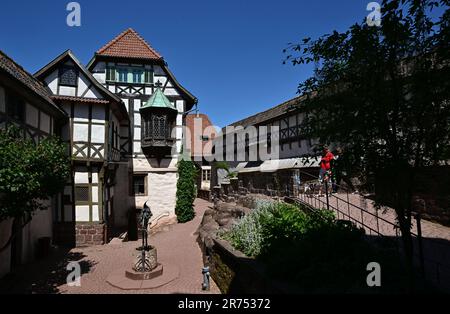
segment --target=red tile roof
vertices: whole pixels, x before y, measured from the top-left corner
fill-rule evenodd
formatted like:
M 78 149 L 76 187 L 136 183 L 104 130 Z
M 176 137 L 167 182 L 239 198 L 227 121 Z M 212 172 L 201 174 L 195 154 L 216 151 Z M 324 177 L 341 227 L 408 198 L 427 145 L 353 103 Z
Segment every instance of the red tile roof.
M 81 102 L 91 103 L 104 104 L 108 104 L 109 102 L 108 100 L 92 98 L 78 97 L 72 96 L 56 95 L 52 95 L 51 98 L 57 100 L 63 100 Z
M 61 114 L 65 115 L 63 110 L 56 105 L 51 98 L 50 94 L 42 83 L 36 79 L 21 66 L 3 52 L 0 49 L 0 71 L 5 72 L 11 77 L 19 82 L 38 96 L 39 96 L 55 109 Z
M 151 47 L 136 31 L 131 28 L 129 28 L 99 50 L 97 52 L 98 55 L 116 57 L 143 59 L 161 60 L 162 56 Z

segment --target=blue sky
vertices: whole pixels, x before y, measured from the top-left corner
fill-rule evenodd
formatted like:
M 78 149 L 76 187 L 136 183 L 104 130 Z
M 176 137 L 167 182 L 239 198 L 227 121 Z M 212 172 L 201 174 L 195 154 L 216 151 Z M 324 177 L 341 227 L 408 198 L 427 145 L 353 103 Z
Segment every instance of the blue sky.
M 314 1 L 300 0 L 172 0 L 168 1 L 140 0 L 81 0 L 82 26 L 73 28 L 66 26 L 66 5 L 71 1 L 61 0 L 17 0 L 0 2 L 0 48 L 32 74 L 67 49 L 71 49 L 85 65 L 97 50 L 128 27 L 134 28 L 164 57 L 179 81 L 198 98 L 200 111 L 208 114 L 215 125 L 221 127 L 250 115 L 269 108 L 296 96 L 297 84 L 311 75 L 311 68 L 282 65 L 283 50 L 289 42 L 295 42 L 304 37 L 316 37 L 337 29 L 342 31 L 352 24 L 365 18 L 368 0 L 318 0 Z

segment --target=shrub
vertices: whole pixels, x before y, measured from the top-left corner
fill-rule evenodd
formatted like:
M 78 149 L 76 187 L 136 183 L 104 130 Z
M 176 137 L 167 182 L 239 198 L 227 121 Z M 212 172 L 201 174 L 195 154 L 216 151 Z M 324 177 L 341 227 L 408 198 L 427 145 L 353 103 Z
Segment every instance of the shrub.
M 175 209 L 178 220 L 178 222 L 183 223 L 190 221 L 195 217 L 194 204 L 196 192 L 195 184 L 196 170 L 194 163 L 190 160 L 181 159 L 178 165 L 179 175 L 177 186 L 177 194 L 176 209 Z
M 236 223 L 233 226 L 230 231 L 223 234 L 222 237 L 230 242 L 233 246 L 235 248 L 241 251 L 248 256 L 255 257 L 259 255 L 261 251 L 261 246 L 263 239 L 263 235 L 262 222 L 266 220 L 270 220 L 271 213 L 269 205 L 255 210 L 242 218 Z
M 70 161 L 67 155 L 67 146 L 57 138 L 51 137 L 43 140 L 37 145 L 30 139 L 23 138 L 21 132 L 15 127 L 10 127 L 4 130 L 0 130 L 0 221 L 11 217 L 22 217 L 27 216 L 31 220 L 31 214 L 35 211 L 42 208 L 41 200 L 47 200 L 52 196 L 63 190 L 66 181 L 70 174 Z

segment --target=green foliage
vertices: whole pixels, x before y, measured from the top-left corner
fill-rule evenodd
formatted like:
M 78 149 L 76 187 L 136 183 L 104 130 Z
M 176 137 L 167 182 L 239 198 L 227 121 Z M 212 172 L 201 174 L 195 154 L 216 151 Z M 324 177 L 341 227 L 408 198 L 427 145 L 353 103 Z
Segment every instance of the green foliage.
M 395 289 L 399 286 L 405 288 L 404 272 L 398 256 L 389 250 L 377 249 L 364 239 L 364 231 L 355 227 L 352 223 L 348 222 L 337 221 L 333 212 L 323 209 L 316 212 L 310 212 L 298 207 L 282 203 L 266 203 L 237 222 L 230 231 L 222 235 L 235 248 L 241 251 L 248 256 L 255 257 L 262 260 L 267 266 L 267 273 L 274 278 L 288 281 L 294 283 L 304 292 L 323 292 L 338 291 L 353 292 L 367 291 L 367 286 L 365 280 L 367 275 L 366 267 L 369 262 L 376 261 L 383 265 L 384 279 L 389 273 L 390 278 L 384 281 L 383 293 L 389 289 Z
M 299 93 L 306 96 L 301 108 L 305 114 L 301 132 L 306 136 L 319 139 L 320 143 L 342 143 L 353 175 L 357 175 L 367 188 L 375 191 L 377 204 L 390 206 L 395 209 L 405 243 L 407 255 L 412 256 L 411 250 L 412 244 L 410 237 L 412 192 L 415 187 L 415 170 L 425 166 L 435 165 L 450 158 L 450 107 L 449 94 L 450 82 L 448 78 L 450 59 L 450 12 L 448 0 L 403 0 L 384 0 L 382 4 L 382 17 L 381 27 L 369 27 L 365 21 L 354 25 L 344 32 L 335 31 L 314 40 L 306 38 L 300 43 L 291 45 L 285 50 L 287 54 L 286 61 L 296 65 L 312 63 L 316 65 L 314 76 L 299 84 Z
M 11 127 L 5 130 L 0 130 L 0 221 L 12 217 L 21 217 L 27 213 L 31 213 L 41 208 L 41 202 L 38 200 L 46 200 L 62 190 L 68 177 L 70 176 L 70 161 L 67 155 L 67 148 L 59 139 L 52 137 L 46 138 L 36 145 L 29 139 L 24 139 L 17 128 Z
M 227 162 L 223 161 L 218 161 L 220 162 L 216 162 L 215 166 L 217 169 L 221 169 L 226 171 L 227 173 L 227 178 L 230 179 L 235 178 L 239 175 L 237 174 L 239 173 L 231 171 L 229 166 Z
M 270 204 L 269 206 L 263 207 L 254 211 L 240 219 L 232 228 L 229 232 L 222 234 L 222 237 L 228 241 L 237 249 L 241 251 L 248 256 L 258 256 L 261 252 L 264 233 L 263 226 L 264 222 L 271 219 L 272 214 Z
M 183 223 L 190 221 L 195 217 L 194 205 L 195 195 L 196 195 L 195 180 L 197 173 L 196 168 L 194 164 L 191 160 L 182 159 L 178 164 L 179 177 L 177 185 L 177 194 L 176 209 L 175 209 L 178 220 L 178 222 Z

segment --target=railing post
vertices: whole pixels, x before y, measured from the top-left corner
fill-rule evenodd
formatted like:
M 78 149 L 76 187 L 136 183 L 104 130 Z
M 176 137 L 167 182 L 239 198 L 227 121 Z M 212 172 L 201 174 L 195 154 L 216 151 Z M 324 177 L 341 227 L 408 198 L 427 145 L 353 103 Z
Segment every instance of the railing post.
M 329 202 L 328 187 L 328 180 L 325 180 L 325 185 L 326 201 L 327 209 L 329 212 Z
M 421 271 L 424 278 L 425 276 L 425 267 L 424 262 L 423 245 L 422 238 L 421 221 L 421 217 L 420 213 L 416 213 L 415 217 L 416 221 L 417 229 L 417 233 L 419 252 L 420 263 Z

